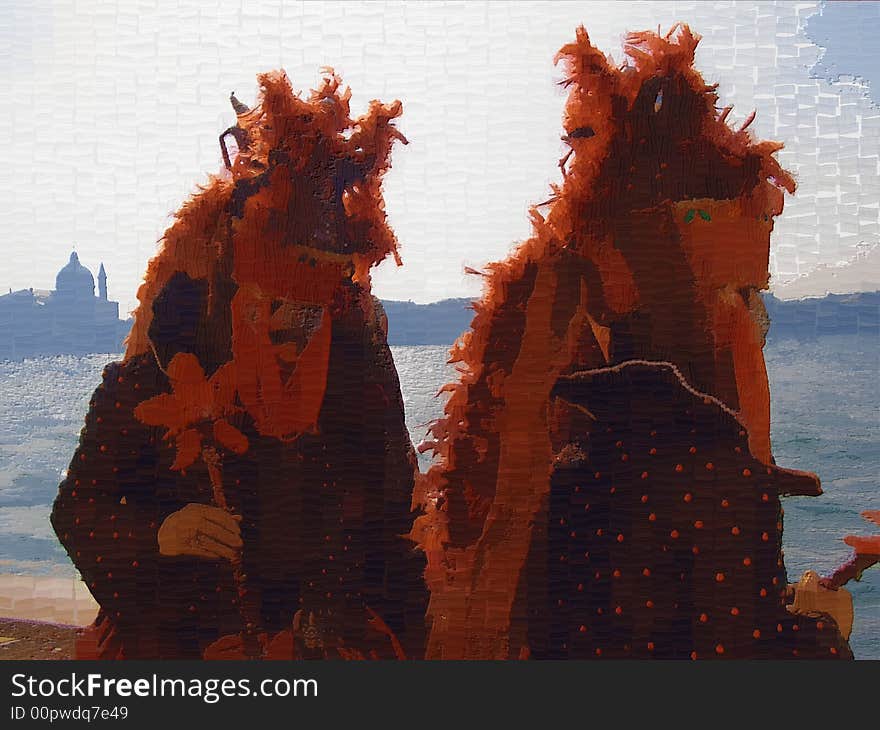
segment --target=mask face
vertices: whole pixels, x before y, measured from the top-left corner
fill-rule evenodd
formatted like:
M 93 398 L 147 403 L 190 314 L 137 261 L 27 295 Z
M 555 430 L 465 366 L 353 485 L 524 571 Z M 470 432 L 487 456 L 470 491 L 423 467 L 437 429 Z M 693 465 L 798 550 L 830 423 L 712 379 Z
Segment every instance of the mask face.
M 258 229 L 261 237 L 283 263 L 287 263 L 286 249 L 296 249 L 294 258 L 314 256 L 361 258 L 375 265 L 390 253 L 396 257 L 396 242 L 385 220 L 380 180 L 389 166 L 390 149 L 395 140 L 406 141 L 391 122 L 402 112 L 400 101 L 386 105 L 372 101 L 368 113 L 355 120 L 349 116 L 350 90 L 341 88 L 341 80 L 331 73 L 307 99 L 295 93 L 283 71 L 260 75 L 261 100 L 253 110 L 236 104 L 237 124 L 221 136 L 221 144 L 229 133 L 236 138 L 238 153 L 228 166 L 235 184 L 232 207 L 237 229 Z M 224 159 L 230 159 L 224 146 Z
M 768 283 L 769 246 L 774 217 L 782 210 L 782 192 L 768 183 L 762 183 L 750 195 L 731 200 L 695 200 L 678 202 L 672 206 L 672 217 L 676 224 L 680 245 L 689 265 L 694 284 L 694 306 L 700 308 L 713 347 L 715 378 L 713 393 L 738 412 L 749 432 L 750 449 L 756 457 L 767 463 L 771 462 L 770 439 L 769 385 L 763 355 L 763 348 L 769 323 L 760 292 Z
M 391 253 L 396 257 L 396 241 L 385 220 L 381 186 L 393 141 L 402 137 L 390 122 L 400 113 L 400 104 L 383 105 L 373 101 L 367 114 L 354 121 L 349 115 L 349 92 L 340 88 L 340 80 L 332 74 L 307 100 L 294 93 L 284 73 L 261 74 L 261 100 L 253 110 L 234 102 L 239 123 L 225 133 L 234 135 L 238 149 L 234 161 L 223 148 L 233 182 L 230 200 L 231 276 L 237 288 L 231 302 L 232 352 L 241 398 L 262 433 L 288 441 L 315 427 L 324 394 L 334 315 L 357 301 L 356 291 L 369 291 L 369 269 Z
M 332 335 L 332 321 L 328 309 L 321 306 L 272 297 L 254 285 L 239 287 L 232 301 L 233 359 L 239 396 L 261 433 L 284 440 L 291 440 L 316 426 L 324 396 Z
M 356 255 L 332 250 L 349 247 L 345 213 L 334 210 L 334 199 L 317 195 L 328 180 L 296 184 L 316 172 L 315 165 L 298 173 L 289 158 L 261 175 L 236 182 L 236 189 L 247 195 L 240 206 L 240 218 L 233 219 L 233 278 L 238 288 L 231 302 L 232 350 L 241 398 L 262 434 L 288 440 L 315 428 L 323 399 L 332 334 L 332 308 L 344 297 L 343 290 L 352 286 Z

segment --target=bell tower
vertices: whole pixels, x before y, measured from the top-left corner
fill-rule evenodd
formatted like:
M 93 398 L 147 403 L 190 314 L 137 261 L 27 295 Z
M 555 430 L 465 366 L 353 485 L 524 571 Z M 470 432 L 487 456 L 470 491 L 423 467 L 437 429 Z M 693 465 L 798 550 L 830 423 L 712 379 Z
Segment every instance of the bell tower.
M 107 277 L 103 263 L 101 263 L 98 275 L 99 293 L 99 298 L 104 301 L 108 301 L 107 282 Z

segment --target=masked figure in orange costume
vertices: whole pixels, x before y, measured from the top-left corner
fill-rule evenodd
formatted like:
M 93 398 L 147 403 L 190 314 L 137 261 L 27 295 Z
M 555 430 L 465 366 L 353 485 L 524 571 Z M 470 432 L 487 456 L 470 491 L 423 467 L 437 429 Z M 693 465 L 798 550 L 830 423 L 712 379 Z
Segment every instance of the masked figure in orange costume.
M 781 144 L 754 141 L 745 127 L 731 130 L 711 88 L 691 66 L 698 38 L 680 25 L 665 36 L 641 32 L 627 37 L 628 65 L 617 67 L 591 44 L 584 28 L 558 55 L 567 65 L 563 180 L 547 203 L 532 210 L 534 233 L 508 260 L 490 266 L 471 328 L 451 354 L 462 374 L 426 446 L 441 457 L 419 488 L 428 512 L 413 529 L 429 556 L 431 657 L 649 658 L 843 657 L 850 652 L 836 620 L 817 611 L 793 613 L 783 560 L 781 494 L 820 494 L 816 475 L 777 468 L 770 449 L 769 391 L 762 351 L 767 322 L 758 291 L 767 287 L 770 231 L 793 181 L 772 156 Z
M 220 138 L 228 169 L 185 204 L 164 236 L 162 251 L 150 262 L 124 360 L 108 366 L 92 400 L 78 448 L 54 506 L 52 524 L 102 609 L 82 643 L 80 655 L 113 658 L 354 658 L 422 656 L 426 592 L 422 578 L 424 558 L 403 535 L 410 530 L 414 456 L 405 426 L 399 384 L 387 344 L 384 314 L 370 291 L 369 269 L 397 250 L 385 218 L 380 184 L 394 139 L 403 139 L 392 123 L 401 105 L 373 103 L 361 119 L 349 118 L 349 93 L 331 73 L 308 99 L 294 93 L 283 72 L 260 75 L 261 99 L 251 110 L 233 98 L 238 123 Z

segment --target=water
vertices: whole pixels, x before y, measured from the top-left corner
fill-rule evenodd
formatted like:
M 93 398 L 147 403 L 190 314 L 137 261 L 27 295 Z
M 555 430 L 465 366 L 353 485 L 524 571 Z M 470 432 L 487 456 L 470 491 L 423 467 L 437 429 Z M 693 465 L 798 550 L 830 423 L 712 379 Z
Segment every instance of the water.
M 860 510 L 880 508 L 876 481 L 880 470 L 880 345 L 876 338 L 841 335 L 806 341 L 784 340 L 768 344 L 766 356 L 771 385 L 774 452 L 779 465 L 815 471 L 822 477 L 825 494 L 818 498 L 786 498 L 784 549 L 791 580 L 809 568 L 828 573 L 850 553 L 842 538 L 851 533 L 871 534 L 873 527 L 859 517 Z M 73 575 L 73 571 L 48 522 L 49 507 L 73 452 L 91 393 L 99 381 L 103 366 L 119 355 L 46 357 L 18 362 L 0 362 L 0 572 Z M 440 387 L 454 376 L 453 368 L 445 363 L 448 347 L 404 346 L 392 348 L 400 377 L 408 424 L 414 444 L 423 439 L 428 423 L 441 414 L 442 399 L 435 397 Z M 857 610 L 851 642 L 857 657 L 880 659 L 880 567 L 867 571 L 861 583 L 849 583 Z M 422 455 L 420 464 L 424 470 L 430 461 Z
M 830 334 L 811 341 L 783 340 L 768 346 L 765 352 L 771 387 L 771 432 L 774 455 L 779 465 L 817 472 L 822 480 L 824 494 L 818 498 L 794 497 L 784 499 L 784 543 L 789 579 L 796 579 L 809 567 L 824 575 L 843 561 L 851 551 L 841 540 L 847 534 L 876 534 L 878 528 L 860 518 L 860 511 L 880 508 L 880 343 L 877 338 Z M 855 620 L 851 642 L 856 657 L 880 659 L 880 565 L 866 571 L 861 582 L 850 582 L 846 588 L 853 593 Z

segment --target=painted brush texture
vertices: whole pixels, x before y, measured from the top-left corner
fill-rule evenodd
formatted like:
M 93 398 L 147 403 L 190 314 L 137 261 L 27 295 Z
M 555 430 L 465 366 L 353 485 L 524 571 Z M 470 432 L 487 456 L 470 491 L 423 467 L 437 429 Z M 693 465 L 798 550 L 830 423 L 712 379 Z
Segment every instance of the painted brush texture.
M 238 123 L 220 137 L 228 168 L 182 207 L 147 270 L 124 360 L 108 366 L 90 404 L 80 442 L 54 505 L 51 523 L 102 609 L 80 646 L 80 655 L 110 658 L 355 658 L 421 656 L 423 650 L 426 591 L 422 578 L 424 559 L 403 536 L 409 530 L 415 458 L 406 429 L 398 379 L 392 363 L 381 304 L 370 293 L 370 268 L 396 251 L 396 239 L 385 221 L 381 183 L 394 139 L 403 139 L 392 123 L 402 105 L 373 102 L 364 117 L 350 119 L 348 91 L 330 70 L 319 88 L 305 99 L 294 93 L 284 72 L 261 74 L 259 103 L 251 110 L 233 97 Z M 231 136 L 239 147 L 230 154 L 225 144 Z
M 450 398 L 426 445 L 441 460 L 418 485 L 427 512 L 412 531 L 428 553 L 427 577 L 431 590 L 429 656 L 449 658 L 650 658 L 842 657 L 852 655 L 833 618 L 791 613 L 782 550 L 781 494 L 821 494 L 816 475 L 776 468 L 770 449 L 769 391 L 762 350 L 768 321 L 758 291 L 767 287 L 770 232 L 794 183 L 773 156 L 782 144 L 752 139 L 747 122 L 733 130 L 713 91 L 692 66 L 699 37 L 680 24 L 664 36 L 649 32 L 629 34 L 624 47 L 631 63 L 615 68 L 581 28 L 557 58 L 565 63 L 568 98 L 562 123 L 570 152 L 560 163 L 565 179 L 547 203 L 532 209 L 533 235 L 507 259 L 486 268 L 484 294 L 470 328 L 451 351 L 461 378 L 447 387 Z
M 125 358 L 106 369 L 51 516 L 54 528 L 102 609 L 79 646 L 79 656 L 110 658 L 694 658 L 848 658 L 851 622 L 843 583 L 874 563 L 876 538 L 847 538 L 857 555 L 828 580 L 807 574 L 796 589 L 789 585 L 782 553 L 782 495 L 821 495 L 817 475 L 776 467 L 770 445 L 770 396 L 763 353 L 768 321 L 759 292 L 767 287 L 770 232 L 794 181 L 773 157 L 781 144 L 754 140 L 747 121 L 734 130 L 693 64 L 698 37 L 682 24 L 665 36 L 646 32 L 627 36 L 628 66 L 614 67 L 581 30 L 557 57 L 566 63 L 563 180 L 546 203 L 532 209 L 533 235 L 506 260 L 488 267 L 473 323 L 451 352 L 461 377 L 444 389 L 450 398 L 426 445 L 439 462 L 419 481 L 381 305 L 370 295 L 370 269 L 398 250 L 385 218 L 382 185 L 402 106 L 374 102 L 360 120 L 349 117 L 349 93 L 331 71 L 308 99 L 293 93 L 283 72 L 260 75 L 261 98 L 252 110 L 232 96 L 237 122 L 219 137 L 227 169 L 182 207 L 147 272 Z

